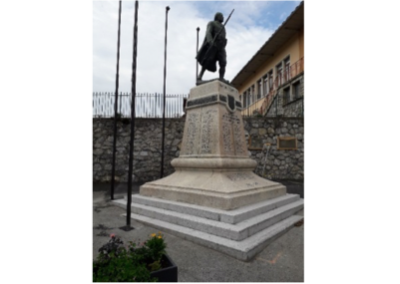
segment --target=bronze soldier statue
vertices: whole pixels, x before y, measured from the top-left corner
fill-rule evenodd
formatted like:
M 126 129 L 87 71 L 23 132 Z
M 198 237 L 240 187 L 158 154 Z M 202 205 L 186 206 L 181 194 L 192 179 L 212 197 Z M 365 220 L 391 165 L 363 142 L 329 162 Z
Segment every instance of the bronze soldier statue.
M 225 48 L 227 43 L 226 34 L 225 28 L 223 24 L 224 19 L 223 14 L 219 12 L 215 14 L 214 21 L 210 21 L 207 26 L 206 34 L 202 45 L 196 57 L 197 60 L 202 67 L 199 75 L 197 79 L 198 82 L 202 80 L 202 77 L 206 69 L 207 70 L 212 72 L 216 72 L 216 63 L 218 60 L 219 66 L 219 79 L 225 81 L 224 77 L 225 73 L 225 68 L 227 63 L 226 56 L 226 52 Z

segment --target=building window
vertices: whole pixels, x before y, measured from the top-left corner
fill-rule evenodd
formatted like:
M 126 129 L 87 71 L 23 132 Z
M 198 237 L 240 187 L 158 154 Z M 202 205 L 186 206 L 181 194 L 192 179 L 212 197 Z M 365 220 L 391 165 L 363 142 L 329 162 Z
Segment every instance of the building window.
M 299 81 L 294 84 L 293 85 L 293 98 L 296 99 L 300 97 L 300 83 Z
M 242 101 L 244 109 L 245 108 L 248 106 L 248 96 L 247 91 L 245 91 L 242 96 Z
M 262 95 L 262 79 L 260 79 L 259 81 L 258 79 L 257 86 L 258 86 L 257 91 L 257 100 L 261 99 Z
M 283 72 L 282 63 L 281 63 L 277 65 L 276 68 L 276 72 L 278 80 L 278 85 L 279 87 L 282 83 L 282 74 Z
M 255 101 L 256 97 L 254 85 L 252 87 L 251 85 L 250 92 L 250 96 L 251 96 L 250 100 L 250 104 L 253 104 Z
M 286 104 L 290 102 L 290 87 L 288 87 L 284 89 L 283 92 L 283 104 Z
M 244 103 L 245 107 L 248 107 L 249 103 L 249 95 L 247 89 L 244 93 Z
M 267 96 L 269 91 L 267 85 L 268 87 L 268 75 L 265 75 L 263 78 L 263 95 L 264 97 Z
M 274 89 L 273 82 L 273 73 L 272 69 L 269 73 L 269 74 L 268 78 L 269 77 L 268 92 L 269 92 Z
M 290 80 L 290 57 L 288 56 L 284 61 L 284 68 L 283 79 L 283 83 L 284 83 Z

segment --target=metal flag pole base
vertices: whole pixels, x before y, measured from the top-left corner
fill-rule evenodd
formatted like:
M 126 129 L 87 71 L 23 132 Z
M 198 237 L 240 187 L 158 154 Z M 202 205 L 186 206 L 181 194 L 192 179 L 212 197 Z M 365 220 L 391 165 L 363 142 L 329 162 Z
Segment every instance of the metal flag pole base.
M 129 231 L 134 230 L 134 227 L 132 227 L 128 225 L 118 228 L 125 231 Z

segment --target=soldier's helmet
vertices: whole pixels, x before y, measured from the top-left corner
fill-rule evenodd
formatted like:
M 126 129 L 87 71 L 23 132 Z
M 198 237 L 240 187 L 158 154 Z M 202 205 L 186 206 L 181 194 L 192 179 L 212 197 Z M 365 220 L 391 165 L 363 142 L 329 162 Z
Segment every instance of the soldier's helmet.
M 224 19 L 223 14 L 219 12 L 218 11 L 215 15 L 214 20 L 217 21 L 221 22 L 222 23 Z

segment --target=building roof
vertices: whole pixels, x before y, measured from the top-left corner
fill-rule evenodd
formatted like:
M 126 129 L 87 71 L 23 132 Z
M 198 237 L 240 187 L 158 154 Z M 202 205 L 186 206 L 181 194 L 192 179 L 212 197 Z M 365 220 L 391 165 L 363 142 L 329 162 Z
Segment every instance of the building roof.
M 296 8 L 272 35 L 256 53 L 246 64 L 232 80 L 231 84 L 237 88 L 241 86 L 248 77 L 255 73 L 255 69 L 256 70 L 263 65 L 268 58 L 273 57 L 275 52 L 284 44 L 294 35 L 304 27 L 304 1 L 302 1 Z

